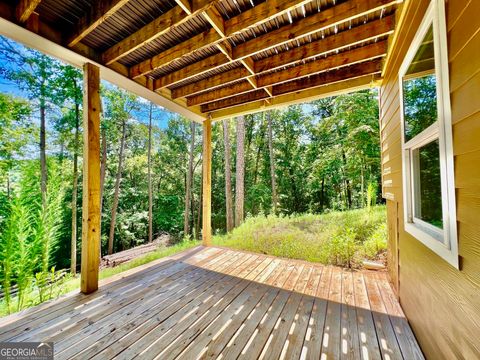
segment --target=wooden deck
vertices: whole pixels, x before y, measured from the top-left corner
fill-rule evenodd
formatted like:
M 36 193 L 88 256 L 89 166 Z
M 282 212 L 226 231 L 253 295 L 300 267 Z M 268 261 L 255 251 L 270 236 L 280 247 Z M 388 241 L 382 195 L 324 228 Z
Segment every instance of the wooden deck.
M 135 269 L 102 282 L 100 290 L 88 296 L 76 293 L 0 320 L 0 341 L 53 341 L 55 345 L 55 359 L 108 359 L 112 358 L 171 359 L 221 358 L 226 359 L 304 359 L 422 359 L 422 354 L 384 273 L 346 271 L 339 268 L 216 248 L 199 247 Z

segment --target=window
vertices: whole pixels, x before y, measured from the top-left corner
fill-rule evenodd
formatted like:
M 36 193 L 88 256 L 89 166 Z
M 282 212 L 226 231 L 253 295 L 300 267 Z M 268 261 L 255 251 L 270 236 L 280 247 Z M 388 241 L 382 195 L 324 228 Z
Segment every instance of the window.
M 458 255 L 453 158 L 447 46 L 445 11 L 444 0 L 432 0 L 402 65 L 399 75 L 401 101 L 404 195 L 404 229 L 455 267 L 459 268 Z

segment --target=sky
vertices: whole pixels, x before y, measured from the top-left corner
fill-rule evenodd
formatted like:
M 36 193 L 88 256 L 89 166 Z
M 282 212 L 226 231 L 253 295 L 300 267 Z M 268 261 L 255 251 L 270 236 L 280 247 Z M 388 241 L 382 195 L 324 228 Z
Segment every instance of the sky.
M 0 75 L 0 93 L 13 95 L 14 96 L 24 98 L 28 98 L 28 94 L 21 89 L 17 84 L 7 79 Z M 154 124 L 160 128 L 164 129 L 168 126 L 168 122 L 175 114 L 161 107 L 157 107 L 157 109 L 153 111 L 153 116 Z M 139 121 L 144 123 L 148 123 L 148 112 L 142 111 L 134 113 L 134 117 Z M 5 59 L 0 52 L 0 69 L 5 68 L 7 64 Z M 115 86 L 103 80 L 102 81 L 102 85 L 108 87 Z M 140 102 L 144 104 L 148 104 L 150 102 L 147 100 L 139 97 Z M 21 49 L 28 49 L 22 44 L 14 42 Z

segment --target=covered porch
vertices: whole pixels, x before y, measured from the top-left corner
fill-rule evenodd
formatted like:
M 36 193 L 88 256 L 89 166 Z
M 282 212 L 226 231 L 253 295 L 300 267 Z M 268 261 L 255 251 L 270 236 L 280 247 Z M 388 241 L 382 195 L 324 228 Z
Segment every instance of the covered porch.
M 101 282 L 99 291 L 89 295 L 75 293 L 0 320 L 0 341 L 54 341 L 55 359 L 91 358 L 194 359 L 198 358 L 249 359 L 317 359 L 321 358 L 382 359 L 422 359 L 423 355 L 418 345 L 384 272 L 354 271 L 328 266 L 212 247 L 198 247 L 140 267 Z

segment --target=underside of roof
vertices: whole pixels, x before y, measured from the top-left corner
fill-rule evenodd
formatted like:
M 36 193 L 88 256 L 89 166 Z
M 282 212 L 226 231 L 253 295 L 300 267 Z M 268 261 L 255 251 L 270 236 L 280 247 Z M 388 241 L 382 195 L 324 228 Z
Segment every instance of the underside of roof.
M 1 0 L 0 5 L 0 16 L 111 69 L 152 91 L 204 118 L 219 119 L 253 111 L 260 108 L 303 101 L 333 92 L 367 86 L 379 79 L 394 31 L 399 0 L 221 0 L 215 1 L 193 0 Z

